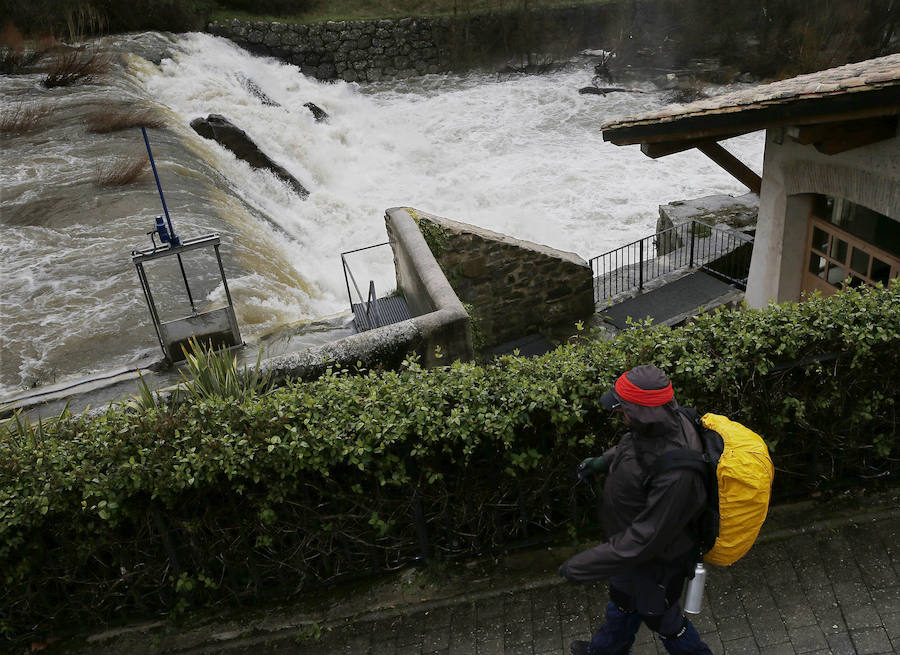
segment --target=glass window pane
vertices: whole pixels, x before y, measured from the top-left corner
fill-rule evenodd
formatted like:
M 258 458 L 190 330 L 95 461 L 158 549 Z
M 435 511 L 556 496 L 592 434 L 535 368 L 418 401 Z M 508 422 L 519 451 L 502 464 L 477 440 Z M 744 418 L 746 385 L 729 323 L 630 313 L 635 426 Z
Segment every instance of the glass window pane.
M 846 262 L 848 247 L 848 243 L 836 237 L 832 239 L 830 251 L 829 253 L 832 258 L 842 263 Z
M 816 275 L 824 280 L 825 274 L 825 268 L 826 262 L 825 258 L 812 252 L 810 259 L 809 268 L 809 272 Z
M 900 257 L 900 222 L 885 215 L 856 204 L 844 199 L 835 199 L 834 203 L 837 208 L 832 218 L 825 216 L 820 216 L 821 212 L 815 214 L 839 226 L 851 234 L 892 254 Z M 814 213 L 818 206 L 814 203 Z
M 851 276 L 849 286 L 855 288 L 864 286 L 868 283 L 866 281 L 860 278 L 855 276 Z
M 823 253 L 827 253 L 828 241 L 828 233 L 814 226 L 813 232 L 812 245 L 813 249 Z
M 871 280 L 875 283 L 880 282 L 885 284 L 889 281 L 891 265 L 880 260 L 876 257 L 873 257 L 871 274 L 870 275 Z
M 844 269 L 831 263 L 828 268 L 826 280 L 832 285 L 837 286 L 847 277 L 847 275 Z
M 857 248 L 853 248 L 851 259 L 851 269 L 856 272 L 864 276 L 868 274 L 868 267 L 870 259 L 869 255 L 863 251 L 862 251 Z
M 816 195 L 813 200 L 813 215 L 827 221 L 831 221 L 834 203 L 834 198 L 828 196 Z

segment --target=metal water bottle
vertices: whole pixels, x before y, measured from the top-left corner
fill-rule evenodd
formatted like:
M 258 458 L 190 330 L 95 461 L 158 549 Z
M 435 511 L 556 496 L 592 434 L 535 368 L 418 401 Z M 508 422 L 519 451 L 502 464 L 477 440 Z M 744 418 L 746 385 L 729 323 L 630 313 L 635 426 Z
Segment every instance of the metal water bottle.
M 699 614 L 701 610 L 707 572 L 702 562 L 698 562 L 695 567 L 693 579 L 689 583 L 686 594 L 684 606 L 684 612 L 691 614 Z

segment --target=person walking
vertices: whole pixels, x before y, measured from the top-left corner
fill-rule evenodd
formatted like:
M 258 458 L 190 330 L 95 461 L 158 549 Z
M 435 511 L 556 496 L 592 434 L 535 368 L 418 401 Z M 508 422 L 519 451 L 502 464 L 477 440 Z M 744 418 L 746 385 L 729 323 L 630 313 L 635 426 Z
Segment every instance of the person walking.
M 609 541 L 575 555 L 560 566 L 559 574 L 570 582 L 585 583 L 608 578 L 610 599 L 605 610 L 606 623 L 587 641 L 572 641 L 571 655 L 628 655 L 642 621 L 658 635 L 668 653 L 679 655 L 713 655 L 689 620 L 684 616 L 680 602 L 685 580 L 691 575 L 700 552 L 693 523 L 707 502 L 704 482 L 696 472 L 679 467 L 648 477 L 655 460 L 666 451 L 686 447 L 702 452 L 700 437 L 691 422 L 679 412 L 671 382 L 664 372 L 653 365 L 641 365 L 620 375 L 613 389 L 603 394 L 600 401 L 605 408 L 621 412 L 628 431 L 617 444 L 598 457 L 586 458 L 578 467 L 579 480 L 607 472 L 600 522 Z

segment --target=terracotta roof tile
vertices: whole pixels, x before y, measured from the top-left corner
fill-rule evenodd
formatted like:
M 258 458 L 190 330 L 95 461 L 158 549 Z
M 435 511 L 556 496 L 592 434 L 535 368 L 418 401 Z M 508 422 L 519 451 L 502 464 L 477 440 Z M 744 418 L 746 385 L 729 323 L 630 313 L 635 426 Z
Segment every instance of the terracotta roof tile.
M 724 94 L 682 105 L 671 105 L 633 117 L 618 119 L 602 125 L 601 129 L 625 128 L 635 125 L 643 125 L 668 122 L 691 116 L 721 114 L 739 111 L 755 106 L 770 106 L 846 93 L 867 91 L 893 86 L 900 86 L 900 53 L 872 59 Z

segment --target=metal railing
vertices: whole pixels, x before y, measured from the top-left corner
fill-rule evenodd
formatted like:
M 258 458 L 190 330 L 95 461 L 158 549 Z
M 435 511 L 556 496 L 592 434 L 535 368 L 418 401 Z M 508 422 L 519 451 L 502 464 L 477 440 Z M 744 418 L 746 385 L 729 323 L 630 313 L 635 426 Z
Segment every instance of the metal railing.
M 365 320 L 368 328 L 381 326 L 381 319 L 378 305 L 379 301 L 375 291 L 374 280 L 369 282 L 368 297 L 364 298 L 354 277 L 347 261 L 346 255 L 347 255 L 383 246 L 390 245 L 390 241 L 378 244 L 364 247 L 340 253 L 345 277 L 345 282 L 348 293 L 348 297 L 352 310 L 355 305 L 360 305 L 364 308 Z M 359 302 L 355 304 L 351 290 L 351 280 Z
M 746 287 L 753 240 L 751 236 L 692 220 L 675 226 L 590 259 L 594 282 L 594 302 L 599 303 L 634 290 L 642 291 L 648 282 L 682 269 L 698 267 L 743 289 Z

